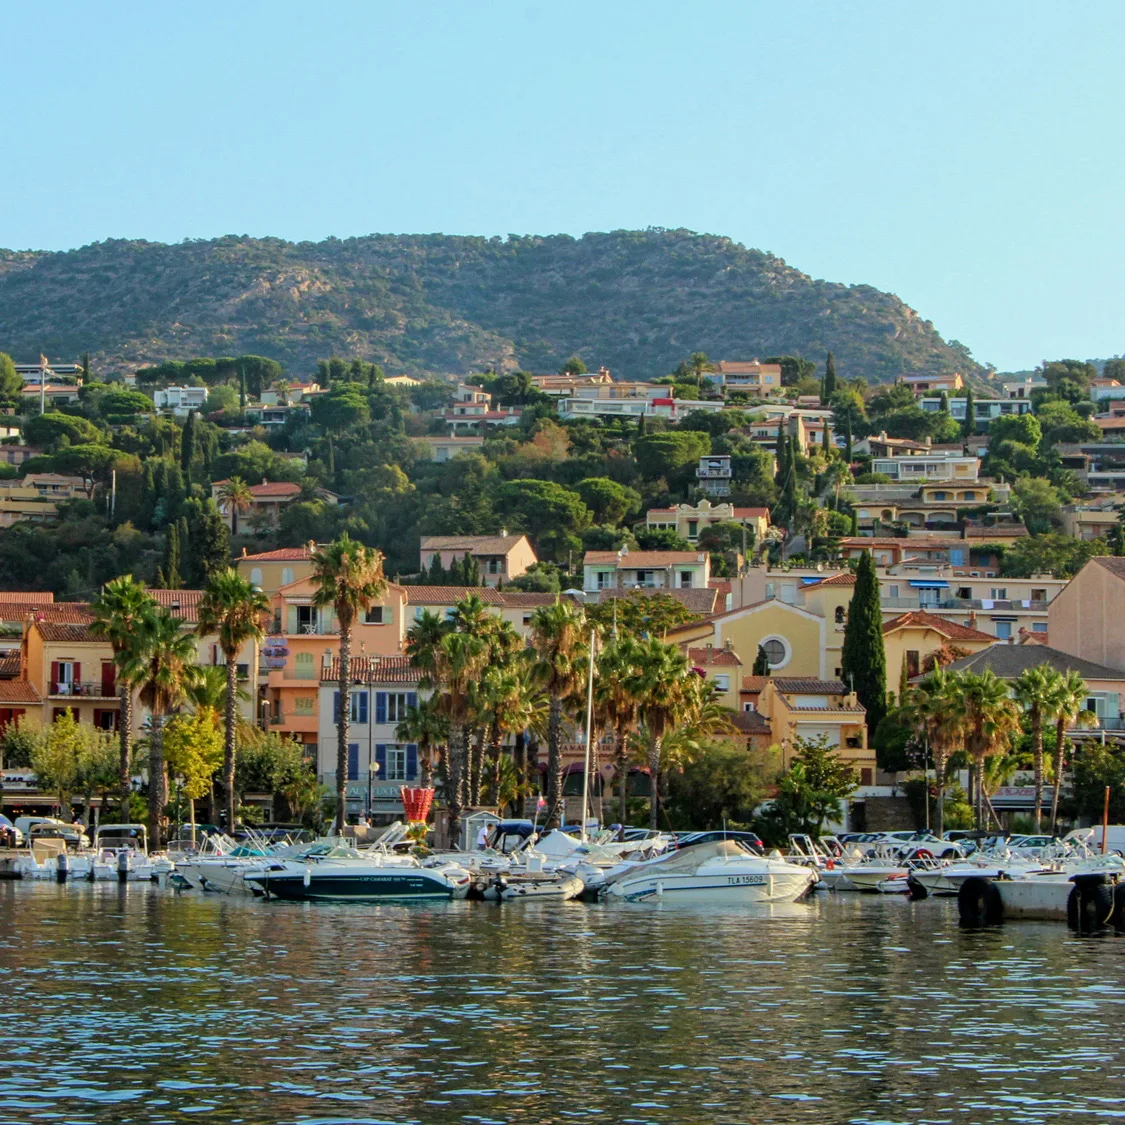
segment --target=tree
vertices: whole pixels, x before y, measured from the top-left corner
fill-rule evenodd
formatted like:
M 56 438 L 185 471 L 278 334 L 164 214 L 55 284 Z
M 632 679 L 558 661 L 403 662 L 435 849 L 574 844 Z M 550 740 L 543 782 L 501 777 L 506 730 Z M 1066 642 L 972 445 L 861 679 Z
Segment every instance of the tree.
M 975 403 L 972 388 L 971 386 L 966 386 L 965 401 L 965 415 L 962 423 L 963 435 L 967 438 L 975 434 L 976 430 Z
M 311 403 L 311 420 L 330 433 L 340 434 L 353 427 L 365 424 L 371 420 L 366 387 L 357 383 L 335 383 L 326 393 L 315 396 Z
M 702 380 L 704 372 L 713 372 L 714 366 L 705 352 L 695 352 L 690 357 L 688 363 L 695 376 L 698 393 L 702 394 Z
M 510 482 L 501 488 L 501 503 L 514 523 L 538 539 L 559 532 L 573 534 L 588 526 L 591 519 L 589 511 L 579 494 L 552 481 L 524 479 Z
M 1096 717 L 1085 708 L 1088 698 L 1088 688 L 1080 674 L 1072 669 L 1060 674 L 1043 710 L 1055 723 L 1055 745 L 1053 759 L 1054 783 L 1052 797 L 1050 832 L 1055 835 L 1063 772 L 1067 728 L 1077 722 L 1083 725 L 1091 725 L 1096 722 Z
M 961 673 L 956 682 L 963 702 L 965 746 L 973 762 L 976 787 L 976 827 L 983 830 L 986 822 L 984 788 L 986 759 L 1002 752 L 1008 745 L 1011 737 L 1020 731 L 1019 710 L 1010 696 L 1008 684 L 996 677 L 990 668 L 981 673 Z
M 1084 417 L 1068 403 L 1056 400 L 1043 402 L 1039 406 L 1037 416 L 1042 433 L 1042 446 L 1048 447 L 1061 443 L 1073 443 L 1101 440 L 1101 431 L 1091 419 Z
M 559 373 L 564 375 L 569 374 L 573 375 L 586 374 L 588 370 L 582 359 L 576 355 L 573 355 L 564 362 Z
M 648 766 L 650 774 L 650 828 L 657 828 L 659 780 L 663 743 L 666 733 L 685 718 L 689 710 L 689 698 L 685 685 L 687 679 L 692 674 L 686 655 L 677 647 L 651 638 L 638 644 L 634 669 L 627 679 L 628 690 L 637 700 L 639 717 L 647 729 L 648 741 Z
M 312 555 L 313 604 L 318 607 L 331 608 L 336 616 L 340 637 L 338 687 L 339 695 L 339 713 L 337 717 L 336 834 L 342 836 L 346 820 L 346 796 L 351 687 L 351 649 L 352 631 L 357 617 L 386 592 L 382 553 L 353 540 L 345 532 L 334 542 L 316 549 Z
M 181 437 L 180 458 L 181 467 L 185 480 L 190 483 L 192 463 L 196 452 L 196 416 L 194 411 L 190 411 L 185 421 Z
M 223 737 L 218 728 L 218 715 L 210 707 L 201 707 L 191 714 L 176 714 L 164 727 L 164 756 L 170 775 L 179 778 L 182 795 L 189 801 L 189 821 L 195 827 L 194 801 L 210 792 L 212 776 L 223 762 Z
M 638 510 L 641 503 L 641 497 L 636 491 L 606 477 L 584 479 L 575 486 L 575 490 L 592 514 L 595 522 L 601 524 L 617 524 Z
M 187 578 L 193 586 L 205 584 L 210 575 L 227 567 L 230 560 L 230 537 L 225 522 L 213 500 L 192 498 L 186 505 L 189 527 L 188 544 L 189 548 Z
M 64 437 L 70 445 L 92 443 L 96 444 L 102 439 L 102 433 L 95 424 L 84 418 L 50 411 L 27 420 L 23 427 L 24 435 L 28 443 L 47 449 L 54 449 Z
M 1091 558 L 1110 554 L 1110 547 L 1105 539 L 1077 540 L 1060 533 L 1050 533 L 1019 539 L 1005 551 L 1001 564 L 1001 572 L 1004 577 L 1028 578 L 1037 573 L 1050 573 L 1060 578 L 1072 578 Z
M 699 431 L 677 431 L 654 434 L 647 434 L 636 439 L 633 445 L 634 455 L 640 472 L 646 479 L 655 480 L 661 477 L 668 477 L 696 463 L 712 449 L 710 435 Z
M 157 586 L 164 589 L 178 589 L 182 587 L 180 535 L 178 522 L 168 526 L 165 538 L 165 547 L 162 565 L 157 570 Z
M 235 779 L 238 676 L 238 655 L 247 642 L 260 640 L 263 635 L 263 622 L 270 610 L 269 602 L 264 593 L 240 575 L 236 569 L 229 568 L 211 574 L 198 605 L 198 620 L 196 631 L 200 636 L 216 635 L 219 648 L 223 652 L 226 666 L 226 688 L 223 781 L 227 832 L 233 832 L 235 825 Z
M 1061 521 L 1061 505 L 1057 491 L 1048 481 L 1041 478 L 1022 478 L 1013 485 L 1013 507 L 1016 513 L 1033 534 L 1043 533 Z
M 821 397 L 822 404 L 828 404 L 837 389 L 837 379 L 835 359 L 833 352 L 829 351 L 826 358 L 826 366 Z
M 231 522 L 231 535 L 238 535 L 238 516 L 249 511 L 253 505 L 253 494 L 249 485 L 241 477 L 235 476 L 219 485 L 219 500 L 222 506 L 230 514 Z
M 419 782 L 422 788 L 431 788 L 434 754 L 436 748 L 447 743 L 449 728 L 448 720 L 439 707 L 440 699 L 431 697 L 408 709 L 406 716 L 396 727 L 395 737 L 399 742 L 417 744 L 420 769 Z
M 679 770 L 669 770 L 669 793 L 666 807 L 670 821 L 675 829 L 707 829 L 724 823 L 747 824 L 765 795 L 770 778 L 766 775 L 765 762 L 760 755 L 748 755 L 744 749 L 729 742 L 707 740 Z
M 842 648 L 842 677 L 866 709 L 866 720 L 869 732 L 873 732 L 886 712 L 886 659 L 883 638 L 878 577 L 870 552 L 863 551 L 856 573 L 856 584 L 849 607 Z
M 638 662 L 638 642 L 629 631 L 610 633 L 610 640 L 597 652 L 594 688 L 595 719 L 601 728 L 612 732 L 614 743 L 614 774 L 619 796 L 619 824 L 627 824 L 627 801 L 629 750 L 628 742 L 639 721 L 638 700 L 631 690 L 631 680 Z
M 112 648 L 120 700 L 119 723 L 120 754 L 119 763 L 119 787 L 122 820 L 128 822 L 131 792 L 132 736 L 133 718 L 133 689 L 139 685 L 138 678 L 130 678 L 130 670 L 137 671 L 145 637 L 145 627 L 149 618 L 157 612 L 157 604 L 132 575 L 126 574 L 112 580 L 105 585 L 91 608 L 94 616 L 90 629 L 91 636 L 107 641 Z
M 763 645 L 759 644 L 752 668 L 752 676 L 770 676 L 770 664 L 768 655 Z
M 1014 686 L 1016 698 L 1025 709 L 1029 718 L 1032 743 L 1035 793 L 1034 817 L 1036 834 L 1041 831 L 1042 805 L 1044 778 L 1043 724 L 1045 706 L 1049 706 L 1053 696 L 1057 693 L 1061 676 L 1050 664 L 1044 663 L 1033 668 L 1025 669 L 1016 680 Z
M 0 397 L 11 397 L 19 394 L 23 387 L 23 381 L 16 369 L 14 362 L 9 354 L 0 352 Z
M 1065 802 L 1066 812 L 1075 819 L 1082 818 L 1100 826 L 1103 817 L 1106 788 L 1110 790 L 1109 816 L 1111 825 L 1125 822 L 1125 755 L 1118 744 L 1103 744 L 1090 740 L 1075 751 L 1071 772 L 1070 794 Z
M 95 443 L 81 443 L 63 448 L 54 454 L 53 460 L 56 471 L 81 476 L 87 498 L 92 500 L 97 482 L 106 479 L 110 471 L 123 456 L 120 452 L 107 446 Z
M 138 627 L 138 645 L 127 656 L 122 670 L 127 681 L 139 685 L 140 701 L 151 711 L 148 811 L 150 841 L 154 849 L 160 849 L 163 838 L 163 811 L 167 801 L 167 784 L 163 751 L 163 731 L 166 716 L 180 705 L 196 673 L 194 636 L 182 630 L 183 621 L 159 608 L 142 619 Z
M 771 806 L 760 819 L 765 840 L 775 844 L 785 842 L 790 833 L 801 833 L 819 837 L 827 820 L 837 819 L 841 803 L 853 793 L 859 782 L 859 775 L 854 768 L 840 758 L 838 750 L 823 735 L 814 739 L 796 738 L 793 742 L 794 753 L 789 770 L 779 779 L 777 795 Z
M 547 798 L 547 825 L 556 826 L 562 823 L 563 802 L 562 785 L 562 740 L 564 711 L 585 681 L 586 629 L 582 611 L 568 601 L 558 600 L 552 604 L 535 609 L 530 622 L 532 642 L 537 655 L 536 677 L 549 699 Z
M 604 630 L 618 630 L 639 636 L 645 634 L 662 637 L 668 630 L 699 619 L 699 615 L 690 611 L 678 600 L 666 593 L 647 594 L 641 591 L 631 591 L 623 597 L 603 597 L 597 604 L 585 607 L 587 621 Z

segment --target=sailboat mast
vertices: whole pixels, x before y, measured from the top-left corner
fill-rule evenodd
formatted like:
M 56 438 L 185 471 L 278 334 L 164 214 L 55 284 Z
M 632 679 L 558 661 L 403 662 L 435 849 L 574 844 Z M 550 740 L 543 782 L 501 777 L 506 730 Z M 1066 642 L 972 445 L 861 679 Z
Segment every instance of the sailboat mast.
M 580 832 L 580 839 L 585 843 L 587 838 L 586 827 L 589 806 L 590 786 L 589 774 L 591 761 L 592 739 L 594 666 L 596 631 L 591 628 L 589 650 L 585 751 L 583 779 L 583 793 Z

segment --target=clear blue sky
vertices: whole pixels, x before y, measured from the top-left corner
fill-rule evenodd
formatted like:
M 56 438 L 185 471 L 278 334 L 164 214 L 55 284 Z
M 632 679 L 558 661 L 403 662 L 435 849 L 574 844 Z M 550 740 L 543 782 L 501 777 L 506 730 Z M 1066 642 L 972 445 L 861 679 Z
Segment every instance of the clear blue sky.
M 379 232 L 544 233 L 666 226 L 723 234 L 776 254 L 813 276 L 892 290 L 983 360 L 1010 370 L 1047 357 L 1099 357 L 1125 352 L 1124 3 L 950 2 L 669 2 L 475 3 L 405 2 L 65 3 L 0 5 L 0 161 L 0 246 L 64 249 L 112 236 L 176 241 L 232 233 L 307 239 Z

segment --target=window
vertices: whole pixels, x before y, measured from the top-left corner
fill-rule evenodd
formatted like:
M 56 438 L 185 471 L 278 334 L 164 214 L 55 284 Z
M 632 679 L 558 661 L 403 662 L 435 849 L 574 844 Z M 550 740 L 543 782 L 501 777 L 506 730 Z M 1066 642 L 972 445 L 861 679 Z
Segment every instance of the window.
M 762 645 L 771 668 L 779 667 L 786 663 L 788 658 L 787 646 L 783 640 L 774 636 L 763 641 Z
M 891 585 L 888 589 L 888 593 L 890 597 L 894 598 L 898 598 L 900 589 L 898 585 Z
M 294 582 L 294 571 L 292 567 L 283 567 L 281 574 L 281 584 L 284 585 Z
M 381 606 L 370 606 L 366 611 L 364 620 L 365 624 L 381 624 L 385 623 L 384 616 L 385 607 Z
M 1032 625 L 1032 632 L 1037 633 L 1048 633 L 1048 624 L 1045 622 L 1034 622 Z
M 350 722 L 365 725 L 368 721 L 368 693 L 364 691 L 351 691 L 350 696 Z M 339 722 L 340 706 L 340 692 L 336 690 L 333 694 L 333 723 Z
M 635 570 L 635 578 L 636 584 L 642 586 L 649 586 L 654 585 L 654 572 L 647 570 Z
M 869 767 L 860 769 L 860 784 L 864 786 L 869 786 L 873 784 L 873 770 Z
M 380 775 L 389 781 L 400 781 L 407 780 L 406 763 L 406 747 L 392 745 L 386 747 L 385 756 L 385 771 L 380 769 Z
M 956 596 L 960 599 L 971 600 L 973 596 L 972 589 L 971 587 L 959 587 Z
M 716 674 L 713 678 L 713 682 L 717 691 L 725 693 L 730 689 L 730 679 L 729 674 Z
M 1009 621 L 995 621 L 995 634 L 997 638 L 1002 640 L 1009 639 L 1012 634 L 1012 623 Z
M 252 585 L 260 588 L 263 581 L 262 568 L 256 567 L 250 571 L 250 581 Z
M 845 611 L 843 606 L 837 606 L 834 612 L 834 620 L 837 625 L 841 625 L 845 623 Z
M 522 617 L 522 623 L 524 627 L 529 627 L 531 623 L 532 615 L 531 613 L 525 613 Z
M 961 493 L 961 499 L 964 500 L 975 501 L 977 497 L 976 493 L 971 491 L 965 491 Z
M 314 634 L 319 633 L 317 608 L 310 605 L 300 605 L 296 607 L 297 613 L 297 634 Z
M 907 650 L 906 655 L 906 665 L 908 677 L 913 677 L 919 675 L 920 671 L 920 654 L 918 650 Z
M 294 699 L 294 713 L 297 715 L 310 716 L 315 713 L 315 697 L 309 696 L 301 696 Z
M 692 587 L 692 582 L 693 572 L 689 570 L 680 571 L 680 587 L 686 589 Z
M 948 497 L 945 491 L 939 491 L 941 490 L 933 492 L 933 500 L 938 501 L 944 501 L 948 499 Z
M 314 657 L 312 653 L 306 652 L 298 652 L 294 658 L 294 677 L 297 679 L 305 679 L 310 680 L 315 679 Z
M 1046 589 L 1032 588 L 1030 592 L 1030 597 L 1032 601 L 1039 601 L 1043 602 L 1047 601 L 1047 593 Z
M 750 702 L 743 702 L 743 711 L 748 713 L 752 713 L 755 711 L 755 707 L 754 703 Z
M 613 571 L 597 571 L 595 576 L 597 588 L 599 590 L 611 587 L 613 584 Z
M 387 693 L 387 722 L 399 722 L 406 718 L 409 705 L 409 697 L 406 692 L 400 693 Z
M 350 743 L 348 749 L 347 780 L 352 781 L 358 780 L 359 772 L 359 748 L 358 743 Z
M 488 560 L 488 573 L 493 575 L 500 574 L 503 572 L 502 560 L 495 558 Z
M 698 520 L 689 520 L 688 523 L 687 538 L 692 539 L 696 538 L 698 534 Z
M 990 598 L 994 600 L 1007 600 L 1008 596 L 1006 588 L 991 588 Z

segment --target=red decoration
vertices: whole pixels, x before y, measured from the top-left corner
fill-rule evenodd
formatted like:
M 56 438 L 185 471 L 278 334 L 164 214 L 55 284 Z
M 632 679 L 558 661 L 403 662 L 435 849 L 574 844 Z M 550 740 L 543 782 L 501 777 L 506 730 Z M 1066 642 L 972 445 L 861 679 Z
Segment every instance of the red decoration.
M 404 786 L 400 788 L 401 798 L 408 821 L 415 822 L 426 822 L 435 794 L 435 788 L 413 788 Z

